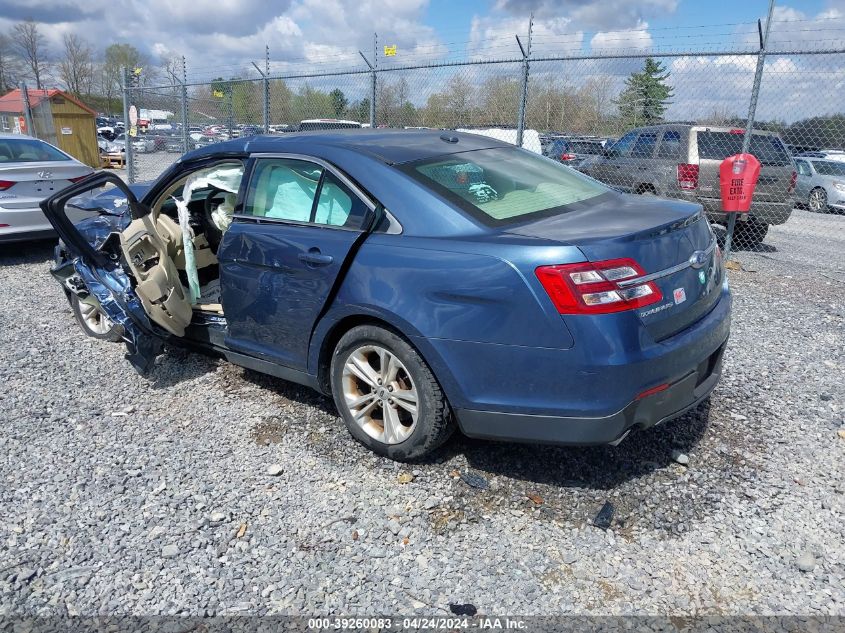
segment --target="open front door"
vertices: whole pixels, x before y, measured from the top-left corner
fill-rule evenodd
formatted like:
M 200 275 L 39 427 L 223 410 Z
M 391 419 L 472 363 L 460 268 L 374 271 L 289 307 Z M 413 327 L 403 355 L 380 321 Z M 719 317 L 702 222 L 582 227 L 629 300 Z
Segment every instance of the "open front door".
M 63 258 L 52 272 L 67 290 L 87 299 L 92 295 L 107 318 L 123 327 L 128 359 L 139 372 L 148 371 L 163 346 L 151 323 L 155 322 L 173 334 L 181 335 L 190 319 L 191 311 L 171 258 L 181 237 L 177 225 L 167 217 L 160 227 L 153 223 L 148 209 L 141 205 L 126 184 L 114 174 L 99 172 L 43 201 L 40 206 L 63 242 Z M 75 225 L 68 217 L 68 211 L 80 196 L 103 187 L 109 183 L 121 191 L 126 201 L 125 207 L 112 196 L 108 199 L 112 204 L 97 208 L 96 196 L 86 201 L 86 211 L 96 210 L 100 216 Z

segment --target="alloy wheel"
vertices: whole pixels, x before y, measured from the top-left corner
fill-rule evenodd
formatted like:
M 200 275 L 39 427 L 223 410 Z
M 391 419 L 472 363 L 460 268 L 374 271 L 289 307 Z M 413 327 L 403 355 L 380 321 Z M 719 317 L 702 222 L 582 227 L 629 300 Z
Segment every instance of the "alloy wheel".
M 378 345 L 364 345 L 352 351 L 343 366 L 342 381 L 344 402 L 355 423 L 371 437 L 385 444 L 398 444 L 406 440 L 414 430 L 418 417 L 418 392 L 410 375 L 403 363 L 390 351 Z
M 823 211 L 827 206 L 827 197 L 825 191 L 817 188 L 810 192 L 808 203 L 811 210 L 815 212 Z
M 112 329 L 113 325 L 109 318 L 105 315 L 96 307 L 84 302 L 80 302 L 79 307 L 82 318 L 88 328 L 94 333 L 100 335 L 105 334 Z

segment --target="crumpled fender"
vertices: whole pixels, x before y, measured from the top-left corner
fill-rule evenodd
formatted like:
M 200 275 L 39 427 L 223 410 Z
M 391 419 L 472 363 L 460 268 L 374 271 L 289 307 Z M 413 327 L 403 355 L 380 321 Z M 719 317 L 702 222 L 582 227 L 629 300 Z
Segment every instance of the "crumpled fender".
M 140 374 L 148 372 L 152 367 L 156 358 L 163 350 L 164 342 L 152 332 L 152 327 L 137 296 L 132 289 L 129 278 L 119 265 L 109 270 L 101 269 L 95 270 L 78 257 L 72 260 L 73 267 L 85 285 L 88 292 L 96 298 L 102 310 L 111 321 L 122 326 L 127 350 L 125 357 Z

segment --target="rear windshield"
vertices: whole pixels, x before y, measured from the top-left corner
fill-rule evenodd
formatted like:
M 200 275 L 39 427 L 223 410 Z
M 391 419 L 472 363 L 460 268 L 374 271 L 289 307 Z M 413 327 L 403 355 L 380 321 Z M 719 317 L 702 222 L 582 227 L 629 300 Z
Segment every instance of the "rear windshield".
M 583 142 L 575 141 L 571 143 L 571 149 L 574 153 L 583 154 L 601 154 L 603 150 L 603 145 L 596 142 Z
M 71 158 L 52 146 L 36 139 L 20 139 L 2 138 L 0 141 L 0 163 L 19 162 L 62 161 L 70 161 Z
M 597 197 L 610 191 L 606 187 L 572 170 L 527 151 L 516 148 L 497 148 L 472 151 L 412 163 L 404 168 L 411 176 L 487 224 L 495 226 L 523 221 L 537 214 L 550 215 L 566 212 L 570 205 Z
M 821 175 L 832 176 L 845 176 L 845 163 L 829 161 L 814 161 L 813 163 L 817 173 Z
M 698 131 L 698 153 L 700 159 L 714 159 L 721 160 L 741 152 L 744 134 L 739 133 Z M 749 152 L 757 158 L 763 165 L 789 165 L 791 161 L 789 154 L 781 139 L 777 136 L 754 134 L 752 132 Z

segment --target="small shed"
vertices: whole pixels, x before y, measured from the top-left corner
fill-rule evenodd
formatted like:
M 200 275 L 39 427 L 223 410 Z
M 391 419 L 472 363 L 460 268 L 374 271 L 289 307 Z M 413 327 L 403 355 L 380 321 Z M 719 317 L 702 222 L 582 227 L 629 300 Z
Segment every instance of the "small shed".
M 15 89 L 0 98 L 0 128 L 4 131 L 25 133 L 39 138 L 55 145 L 78 160 L 95 168 L 100 166 L 96 129 L 96 112 L 71 95 L 58 89 L 50 89 L 40 90 L 28 89 L 27 93 L 35 131 L 25 129 L 24 106 L 20 89 Z

